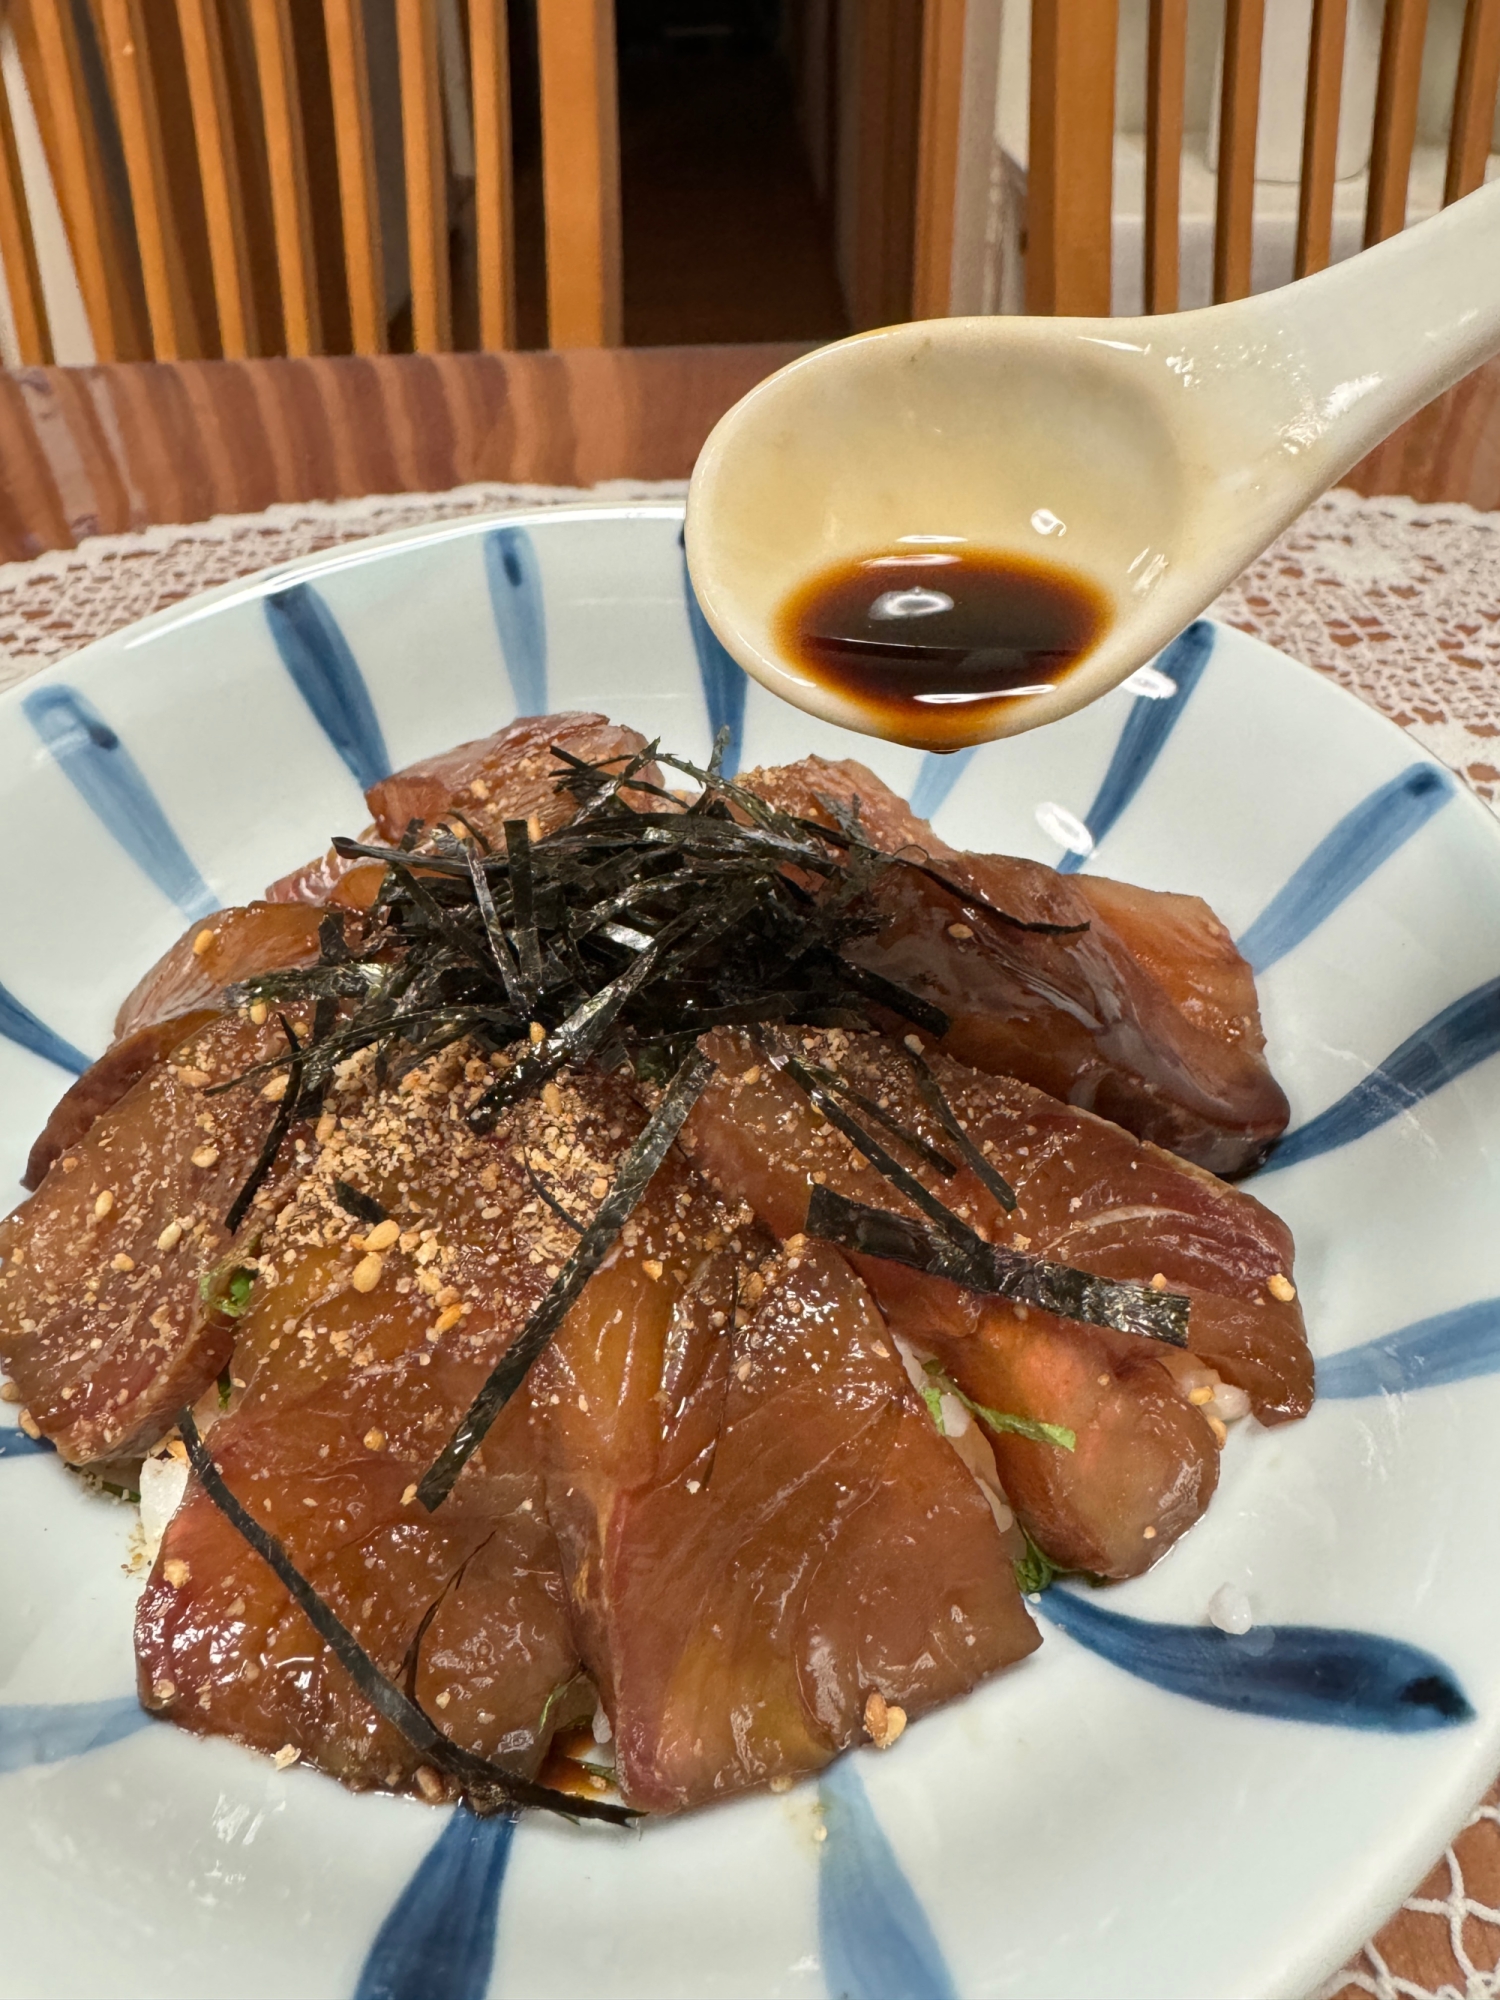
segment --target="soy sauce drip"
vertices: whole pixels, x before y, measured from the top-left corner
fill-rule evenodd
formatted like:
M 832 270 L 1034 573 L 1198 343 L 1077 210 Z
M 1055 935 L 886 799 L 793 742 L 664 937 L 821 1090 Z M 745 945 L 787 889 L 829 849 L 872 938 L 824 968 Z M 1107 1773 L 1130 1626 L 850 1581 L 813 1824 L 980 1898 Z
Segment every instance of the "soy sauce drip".
M 781 648 L 806 674 L 865 709 L 876 732 L 923 747 L 949 750 L 982 738 L 997 706 L 1051 691 L 1098 640 L 1109 618 L 1104 592 L 1078 574 L 1037 558 L 962 545 L 944 548 L 897 546 L 830 566 L 795 590 L 779 612 L 777 635 Z

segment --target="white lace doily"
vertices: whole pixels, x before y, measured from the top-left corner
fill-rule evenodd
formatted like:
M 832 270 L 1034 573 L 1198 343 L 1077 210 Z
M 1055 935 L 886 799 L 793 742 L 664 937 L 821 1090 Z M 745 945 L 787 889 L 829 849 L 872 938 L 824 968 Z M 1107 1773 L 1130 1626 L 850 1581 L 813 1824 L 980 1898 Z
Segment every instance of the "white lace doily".
M 1214 613 L 1331 676 L 1399 723 L 1500 811 L 1500 514 L 1336 491 L 1317 502 L 1217 600 Z M 427 522 L 587 498 L 680 497 L 682 483 L 615 482 L 591 490 L 477 484 L 443 493 L 274 506 L 263 513 L 86 540 L 79 548 L 0 567 L 0 687 L 9 686 L 92 641 L 198 591 L 339 543 Z M 1378 2000 L 1498 2000 L 1500 1975 L 1500 1791 L 1494 1789 L 1420 1888 L 1374 1942 L 1324 1988 L 1324 2000 L 1367 1994 Z

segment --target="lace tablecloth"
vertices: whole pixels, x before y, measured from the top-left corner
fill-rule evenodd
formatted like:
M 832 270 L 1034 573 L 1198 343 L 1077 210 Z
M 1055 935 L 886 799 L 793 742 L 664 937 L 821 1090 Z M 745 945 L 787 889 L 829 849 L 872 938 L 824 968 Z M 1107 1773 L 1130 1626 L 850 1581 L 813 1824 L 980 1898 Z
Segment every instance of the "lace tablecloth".
M 1500 514 L 1337 491 L 1320 500 L 1220 598 L 1214 612 L 1330 676 L 1392 718 L 1500 813 Z M 196 591 L 349 540 L 428 522 L 586 497 L 653 498 L 681 495 L 682 485 L 616 482 L 585 495 L 574 489 L 473 485 L 447 492 L 272 507 L 261 514 L 86 540 L 78 548 L 0 567 L 0 688 L 15 684 L 53 660 Z M 1325 1988 L 1325 1999 L 1494 2000 L 1500 1993 L 1500 1791 L 1495 1787 L 1425 1880 L 1375 1940 Z

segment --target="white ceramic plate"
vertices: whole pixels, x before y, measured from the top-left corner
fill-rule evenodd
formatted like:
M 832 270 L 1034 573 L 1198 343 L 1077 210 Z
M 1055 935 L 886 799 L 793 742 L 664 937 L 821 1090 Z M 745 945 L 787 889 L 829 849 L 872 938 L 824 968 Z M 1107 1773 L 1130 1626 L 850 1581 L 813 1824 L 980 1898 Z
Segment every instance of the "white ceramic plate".
M 1195 626 L 1142 680 L 1053 728 L 946 761 L 842 735 L 745 684 L 692 616 L 675 508 L 592 507 L 386 537 L 213 593 L 89 649 L 0 702 L 0 1143 L 7 1186 L 75 1061 L 102 1051 L 118 998 L 196 913 L 244 898 L 363 819 L 360 789 L 383 770 L 541 708 L 598 707 L 701 759 L 724 720 L 746 765 L 819 752 L 863 757 L 961 844 L 1061 860 L 1070 824 L 1092 829 L 1092 868 L 1209 898 L 1258 964 L 1272 1056 L 1303 1134 L 1254 1186 L 1290 1220 L 1325 1399 L 1301 1426 L 1233 1435 L 1210 1514 L 1150 1576 L 1108 1593 L 1043 1599 L 1044 1647 L 1027 1663 L 915 1727 L 892 1754 L 858 1753 L 817 1783 L 627 1834 L 531 1819 L 515 1828 L 372 1796 L 144 1721 L 132 1700 L 130 1510 L 94 1498 L 12 1431 L 0 1467 L 0 1992 L 18 1995 L 586 1996 L 903 1996 L 1303 1995 L 1408 1889 L 1500 1762 L 1500 1061 L 1500 828 L 1398 732 L 1300 666 L 1229 629 Z M 1249 1593 L 1258 1625 L 1237 1641 L 1205 1625 L 1207 1602 L 1226 1581 Z

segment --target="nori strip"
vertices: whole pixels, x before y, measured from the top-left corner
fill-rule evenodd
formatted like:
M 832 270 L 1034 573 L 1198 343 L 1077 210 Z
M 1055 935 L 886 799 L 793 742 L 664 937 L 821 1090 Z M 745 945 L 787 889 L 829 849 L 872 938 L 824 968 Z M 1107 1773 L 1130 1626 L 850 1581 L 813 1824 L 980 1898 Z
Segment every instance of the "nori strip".
M 1015 1192 L 968 1136 L 949 1103 L 936 1077 L 921 1052 L 907 1044 L 902 1045 L 916 1073 L 918 1090 L 960 1152 L 965 1162 L 996 1200 L 1008 1211 L 1014 1211 L 1018 1204 Z
M 611 1186 L 569 1260 L 488 1378 L 446 1445 L 418 1486 L 417 1499 L 431 1513 L 447 1496 L 462 1469 L 548 1343 L 588 1281 L 603 1260 L 675 1140 L 714 1067 L 711 1059 L 694 1047 L 684 1059 L 643 1130 L 618 1163 Z
M 193 1470 L 207 1496 L 276 1575 L 371 1706 L 439 1769 L 458 1782 L 466 1805 L 480 1817 L 519 1807 L 532 1807 L 574 1818 L 596 1818 L 621 1826 L 636 1817 L 624 1806 L 572 1796 L 518 1777 L 455 1743 L 438 1729 L 427 1714 L 380 1669 L 326 1601 L 296 1567 L 279 1539 L 258 1523 L 226 1484 L 199 1432 L 190 1407 L 183 1408 L 176 1421 Z
M 343 1179 L 335 1178 L 332 1183 L 332 1192 L 339 1205 L 351 1216 L 371 1226 L 375 1226 L 388 1219 L 388 1212 L 378 1200 L 359 1190 Z
M 585 1225 L 577 1221 L 539 1178 L 528 1162 L 525 1166 L 526 1177 L 534 1192 L 553 1213 L 576 1235 L 583 1235 Z
M 505 820 L 504 826 L 518 959 L 523 989 L 534 995 L 540 991 L 543 979 L 541 955 L 535 915 L 534 876 L 529 828 L 524 820 Z
M 1154 1339 L 1181 1349 L 1187 1347 L 1189 1302 L 1186 1297 L 1123 1281 L 1116 1281 L 991 1245 L 969 1232 L 968 1243 L 934 1231 L 919 1220 L 855 1202 L 820 1184 L 813 1188 L 805 1228 L 808 1235 L 860 1253 L 895 1261 L 987 1295 L 1001 1297 L 1068 1319 Z
M 304 1058 L 302 1046 L 285 1014 L 278 1017 L 291 1051 L 287 1088 L 277 1106 L 276 1113 L 257 1159 L 235 1197 L 225 1217 L 225 1227 L 231 1236 L 236 1233 L 260 1187 L 269 1173 L 293 1122 L 302 1093 Z
M 924 1140 L 876 1102 L 856 1089 L 837 1073 L 821 1065 L 806 1060 L 803 1067 L 819 1082 L 833 1090 L 890 1132 L 946 1178 L 952 1178 L 958 1171 L 957 1164 Z M 1009 1206 L 1015 1205 L 1012 1195 Z

